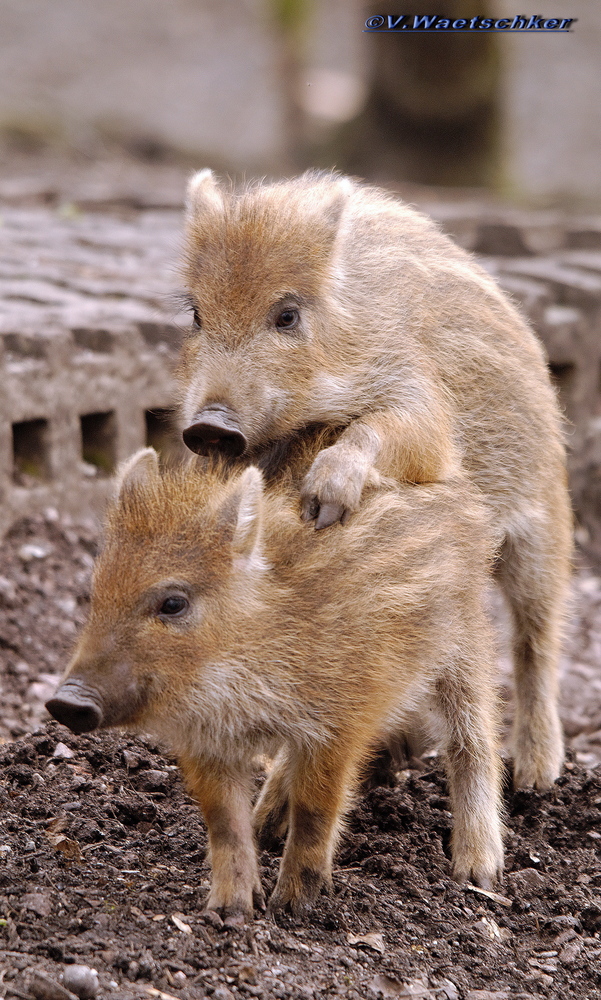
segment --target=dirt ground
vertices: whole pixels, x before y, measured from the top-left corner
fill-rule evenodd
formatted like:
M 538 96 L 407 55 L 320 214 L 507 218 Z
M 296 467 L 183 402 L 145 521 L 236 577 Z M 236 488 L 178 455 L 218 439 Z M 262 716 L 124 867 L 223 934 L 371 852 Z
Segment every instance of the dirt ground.
M 542 996 L 592 1000 L 601 994 L 601 579 L 582 564 L 575 573 L 573 606 L 563 666 L 563 717 L 571 753 L 565 774 L 550 792 L 507 794 L 507 874 L 497 896 L 457 885 L 449 878 L 448 845 L 451 821 L 444 779 L 432 758 L 398 774 L 394 786 L 377 788 L 358 800 L 336 859 L 333 897 L 323 897 L 309 918 L 257 919 L 245 929 L 224 926 L 217 915 L 201 913 L 209 875 L 203 826 L 196 807 L 182 789 L 176 766 L 154 744 L 115 734 L 77 738 L 46 718 L 43 705 L 64 667 L 86 607 L 98 529 L 94 523 L 74 524 L 49 508 L 43 518 L 18 522 L 0 546 L 0 761 L 0 970 L 0 990 L 8 997 L 69 1000 L 55 991 L 76 964 L 98 970 L 100 997 L 214 998 L 415 997 L 431 1000 L 499 1000 Z M 264 852 L 261 859 L 264 885 L 272 888 L 279 857 Z M 511 713 L 507 658 L 501 644 L 500 667 Z

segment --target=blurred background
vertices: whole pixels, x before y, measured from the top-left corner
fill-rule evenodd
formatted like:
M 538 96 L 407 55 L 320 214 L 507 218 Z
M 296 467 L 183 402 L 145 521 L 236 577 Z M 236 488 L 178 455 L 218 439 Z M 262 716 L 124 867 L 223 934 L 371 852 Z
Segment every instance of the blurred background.
M 281 175 L 312 165 L 331 166 L 379 181 L 490 189 L 517 202 L 588 206 L 601 204 L 601 102 L 601 5 L 594 0 L 547 0 L 535 10 L 510 0 L 439 0 L 435 12 L 450 17 L 527 15 L 578 18 L 570 34 L 368 34 L 363 31 L 365 18 L 374 14 L 431 12 L 420 0 L 403 3 L 401 11 L 350 0 L 105 0 L 4 0 L 0 6 L 0 165 L 4 177 L 24 177 L 39 165 L 65 160 L 81 169 L 99 163 L 112 164 L 113 177 L 133 164 L 153 165 L 179 172 L 205 164 L 234 175 Z

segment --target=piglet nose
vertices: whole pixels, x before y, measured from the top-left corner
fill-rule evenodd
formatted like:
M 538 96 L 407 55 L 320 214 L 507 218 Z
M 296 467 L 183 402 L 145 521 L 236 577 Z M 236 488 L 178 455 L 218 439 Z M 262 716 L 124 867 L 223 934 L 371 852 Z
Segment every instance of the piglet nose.
M 57 721 L 64 725 L 77 735 L 95 730 L 101 725 L 103 715 L 99 702 L 99 695 L 95 692 L 76 681 L 67 681 L 59 687 L 54 696 L 46 702 L 46 709 Z
M 241 429 L 237 414 L 225 404 L 215 403 L 205 407 L 195 415 L 191 424 L 183 430 L 182 434 L 184 442 L 188 448 L 199 455 L 222 454 L 229 457 L 237 457 L 245 451 L 247 446 L 247 440 Z

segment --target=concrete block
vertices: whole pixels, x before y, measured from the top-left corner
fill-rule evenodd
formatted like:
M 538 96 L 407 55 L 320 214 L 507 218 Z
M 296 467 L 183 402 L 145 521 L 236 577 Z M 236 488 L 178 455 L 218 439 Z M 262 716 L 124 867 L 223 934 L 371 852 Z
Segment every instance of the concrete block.
M 117 463 L 147 442 L 149 426 L 157 442 L 157 421 L 172 408 L 174 393 L 172 372 L 187 317 L 178 317 L 168 298 L 174 292 L 171 267 L 179 217 L 177 213 L 149 213 L 137 223 L 107 216 L 79 215 L 69 221 L 46 209 L 4 208 L 0 242 L 0 534 L 7 530 L 16 519 L 52 506 L 79 516 L 98 510 L 107 496 L 110 475 Z

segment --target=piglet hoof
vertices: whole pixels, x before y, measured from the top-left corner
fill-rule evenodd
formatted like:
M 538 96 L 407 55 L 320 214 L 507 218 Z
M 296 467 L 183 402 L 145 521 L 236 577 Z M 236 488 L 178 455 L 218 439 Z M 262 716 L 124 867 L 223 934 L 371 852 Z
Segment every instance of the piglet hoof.
M 513 771 L 513 786 L 514 790 L 533 788 L 540 790 L 545 790 L 551 787 L 560 775 L 561 769 L 561 762 L 552 761 L 551 763 L 515 761 Z
M 243 927 L 252 920 L 252 913 L 235 905 L 230 907 L 219 907 L 215 906 L 207 907 L 203 910 L 203 915 L 212 925 L 218 929 L 224 926 L 229 927 Z
M 253 919 L 253 904 L 256 898 L 265 900 L 260 890 L 253 890 L 252 902 L 238 899 L 227 903 L 220 903 L 209 897 L 204 908 L 203 913 L 207 920 L 214 926 L 219 927 L 224 925 L 231 927 L 243 926 Z
M 515 725 L 512 736 L 513 754 L 513 783 L 515 789 L 532 788 L 543 790 L 551 787 L 560 775 L 564 759 L 562 727 L 555 708 L 551 705 L 546 705 L 544 712 L 539 710 Z
M 286 911 L 297 917 L 303 916 L 309 911 L 322 890 L 329 890 L 331 883 L 322 873 L 308 869 L 303 869 L 298 876 L 280 876 L 269 902 L 267 914 L 272 917 L 278 911 Z
M 253 890 L 253 902 L 255 909 L 256 909 L 263 913 L 266 911 L 266 901 L 265 896 L 263 891 L 260 887 Z
M 319 513 L 316 520 L 315 526 L 315 530 L 320 530 L 330 526 L 340 521 L 344 524 L 344 518 L 348 513 L 342 505 L 331 503 L 325 503 L 320 506 Z
M 453 871 L 453 877 L 455 881 L 464 886 L 468 883 L 474 885 L 483 890 L 490 892 L 494 890 L 502 880 L 503 876 L 503 866 L 498 866 L 493 870 L 478 870 L 474 868 L 467 872 L 463 872 Z
M 223 928 L 223 920 L 219 913 L 215 910 L 207 906 L 201 910 L 201 915 L 204 919 L 206 923 L 210 924 L 214 929 L 219 930 Z
M 320 510 L 320 505 L 316 496 L 315 496 L 304 499 L 301 508 L 301 519 L 304 521 L 316 520 Z
M 234 901 L 228 904 L 219 905 L 215 903 L 211 904 L 210 898 L 203 912 L 210 922 L 217 926 L 221 924 L 227 927 L 241 927 L 251 922 L 253 918 L 253 908 L 245 906 L 241 901 Z M 261 912 L 265 912 L 266 906 L 265 896 L 261 887 L 257 884 L 252 891 L 252 906 Z
M 345 524 L 348 519 L 350 512 L 343 505 L 335 503 L 320 503 L 316 496 L 303 503 L 301 511 L 301 519 L 305 521 L 315 520 L 315 530 L 320 530 L 329 527 L 338 522 Z
M 303 898 L 297 897 L 289 899 L 285 899 L 274 892 L 269 902 L 266 913 L 267 918 L 274 920 L 277 913 L 288 913 L 297 918 L 301 918 L 305 916 L 309 913 L 311 906 L 311 901 Z

